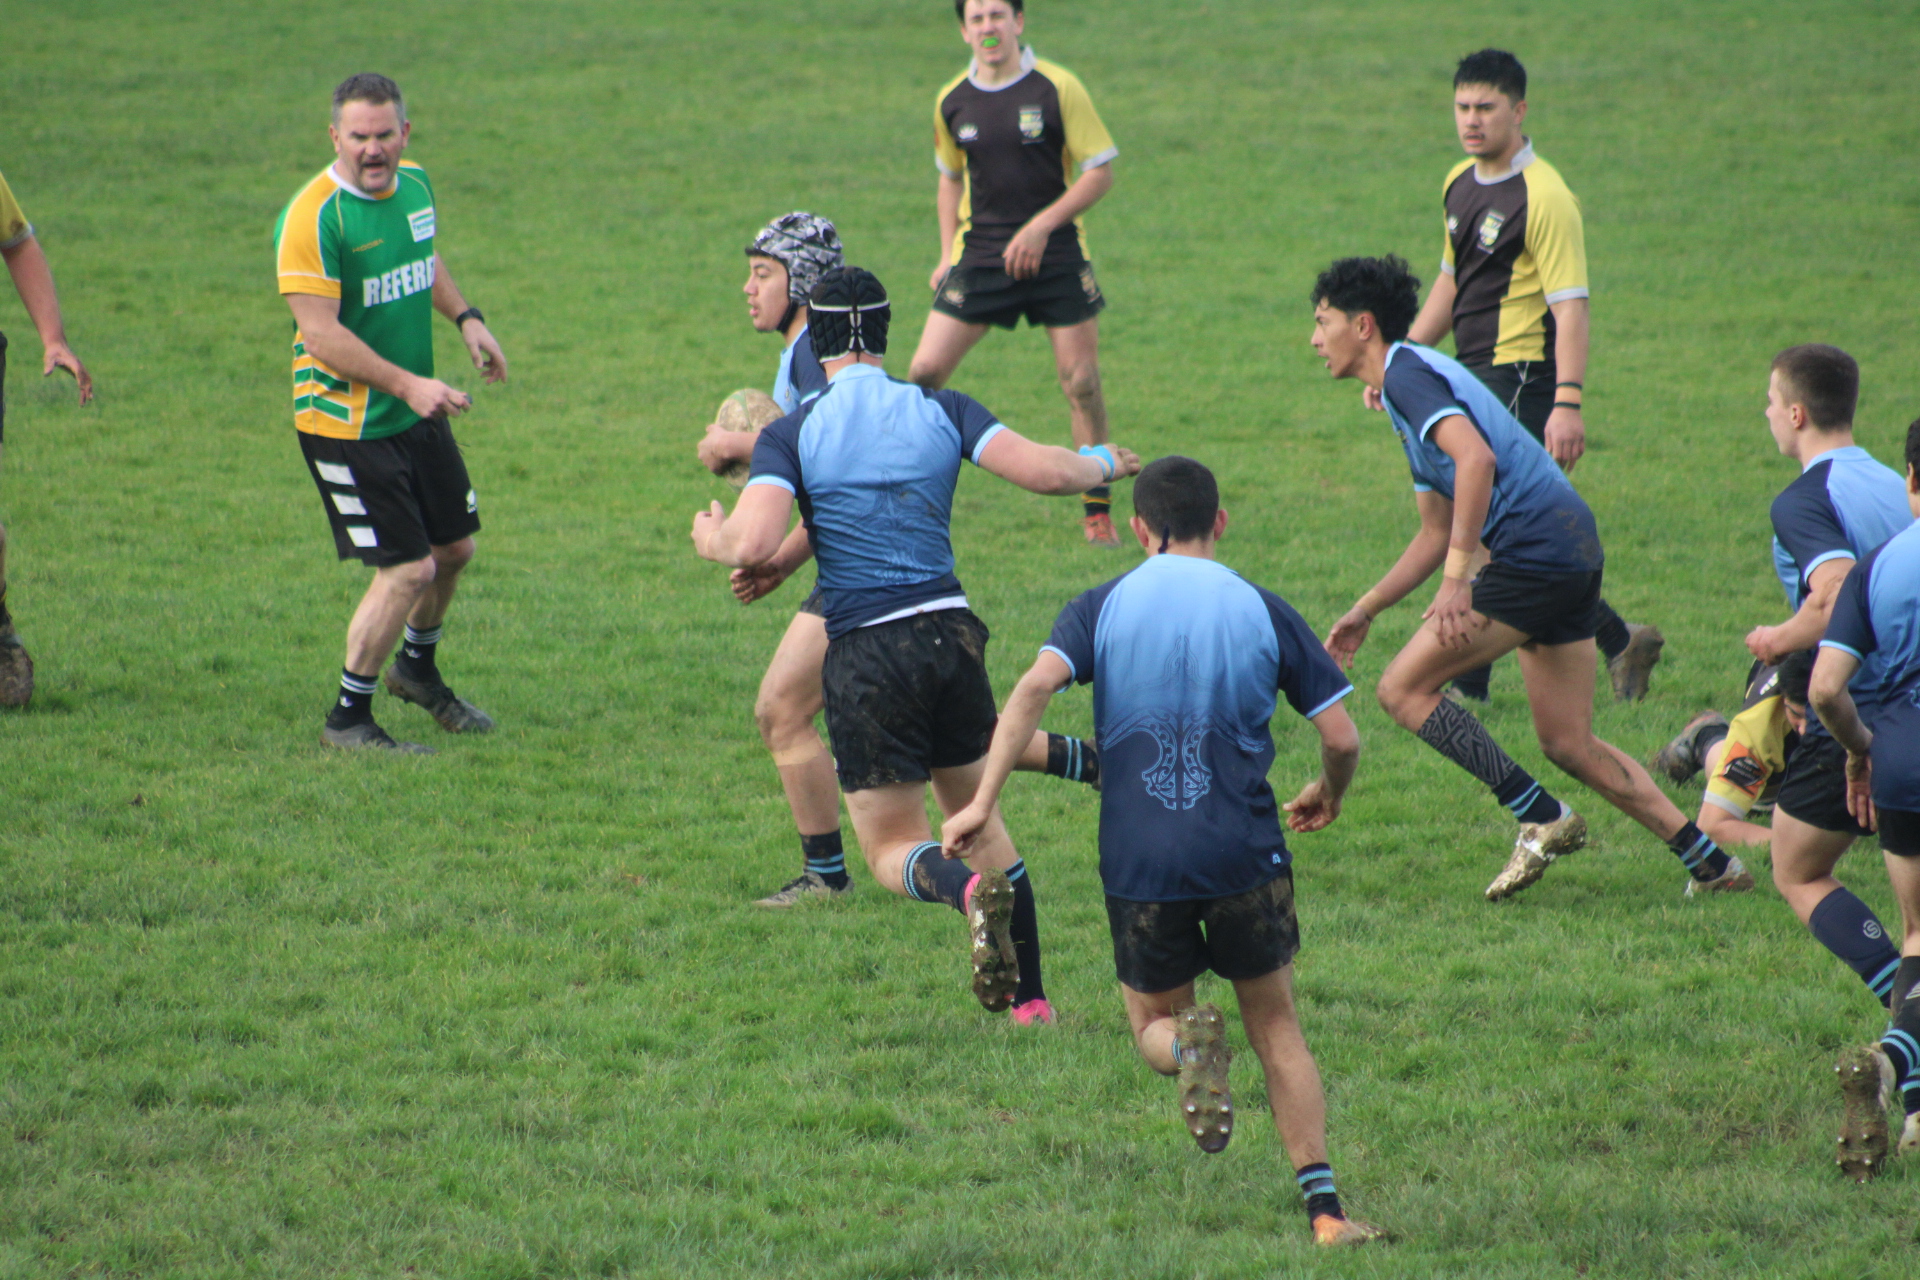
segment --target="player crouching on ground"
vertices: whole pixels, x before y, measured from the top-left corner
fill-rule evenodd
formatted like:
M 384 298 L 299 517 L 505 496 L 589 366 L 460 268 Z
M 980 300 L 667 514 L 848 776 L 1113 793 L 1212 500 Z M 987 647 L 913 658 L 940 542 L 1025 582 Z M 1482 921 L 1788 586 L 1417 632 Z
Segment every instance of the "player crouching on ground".
M 1692 875 L 1687 889 L 1751 890 L 1752 877 L 1674 806 L 1637 762 L 1592 734 L 1595 645 L 1604 557 L 1592 513 L 1547 452 L 1473 375 L 1456 361 L 1405 339 L 1418 304 L 1418 284 L 1402 259 L 1338 260 L 1315 282 L 1313 347 L 1336 379 L 1356 378 L 1378 391 L 1411 467 L 1421 527 L 1391 570 L 1333 625 L 1325 647 L 1342 666 L 1350 666 L 1377 613 L 1408 596 L 1440 568 L 1444 576 L 1420 628 L 1383 673 L 1376 690 L 1382 706 L 1401 725 L 1490 787 L 1521 823 L 1512 856 L 1484 894 L 1496 901 L 1535 883 L 1555 858 L 1585 846 L 1587 824 L 1510 759 L 1470 711 L 1441 695 L 1448 681 L 1517 649 L 1540 746 L 1550 760 L 1667 842 Z M 1483 542 L 1492 558 L 1472 582 L 1467 569 Z
M 1719 844 L 1767 845 L 1771 829 L 1747 820 L 1753 809 L 1772 806 L 1784 772 L 1806 731 L 1808 686 L 1814 660 L 1811 650 L 1788 654 L 1777 666 L 1754 665 L 1744 704 L 1732 720 L 1712 709 L 1699 713 L 1651 759 L 1650 767 L 1682 786 L 1703 770 L 1708 778 L 1695 824 Z
M 1072 683 L 1093 683 L 1096 731 L 1106 764 L 1099 843 L 1117 973 L 1138 1049 L 1155 1071 L 1180 1077 L 1181 1114 L 1204 1152 L 1224 1150 L 1233 1126 L 1224 1020 L 1214 1005 L 1195 1006 L 1194 979 L 1209 969 L 1233 983 L 1249 1042 L 1263 1065 L 1276 1128 L 1293 1164 L 1318 1244 L 1350 1244 L 1380 1238 L 1380 1230 L 1344 1217 L 1326 1156 L 1325 1103 L 1318 1072 L 1300 1029 L 1290 981 L 1298 940 L 1290 862 L 1267 772 L 1275 756 L 1270 727 L 1278 692 L 1320 732 L 1322 772 L 1284 807 L 1295 832 L 1320 830 L 1335 820 L 1358 761 L 1359 739 L 1342 701 L 1353 689 L 1291 606 L 1216 562 L 1214 552 L 1227 523 L 1212 472 L 1189 458 L 1155 460 L 1136 480 L 1131 529 L 1149 558 L 1141 567 L 1075 598 L 1006 704 L 973 802 L 945 822 L 942 847 L 949 857 L 966 854 L 994 836 L 999 792 L 1054 694 Z
M 734 567 L 757 566 L 778 552 L 797 502 L 818 559 L 828 641 L 822 674 L 824 705 L 840 785 L 871 875 L 900 895 L 950 905 L 969 918 L 976 996 L 989 1011 L 1012 1007 L 1017 1022 L 1051 1021 L 1041 978 L 1032 882 L 996 813 L 974 856 L 980 872 L 939 857 L 924 807 L 927 782 L 948 815 L 972 800 L 992 734 L 996 711 L 983 656 L 989 632 L 972 612 L 954 569 L 950 530 L 953 495 L 963 458 L 1034 493 L 1068 495 L 1138 471 L 1138 459 L 1124 449 L 1101 446 L 1077 453 L 1028 441 L 999 423 L 983 406 L 958 392 L 926 390 L 888 377 L 881 367 L 892 313 L 880 281 L 859 267 L 826 272 L 810 296 L 810 342 L 830 381 L 826 391 L 760 432 L 749 478 L 731 517 L 717 503 L 693 519 L 692 540 L 701 557 Z
M 1811 682 L 1811 700 L 1823 723 L 1846 752 L 1847 806 L 1860 826 L 1878 832 L 1891 885 L 1901 910 L 1904 929 L 1901 957 L 1890 991 L 1891 1024 L 1879 1043 L 1847 1052 L 1836 1067 L 1847 1106 L 1837 1161 L 1844 1172 L 1862 1182 L 1882 1169 L 1889 1146 L 1885 1112 L 1896 1083 L 1903 1094 L 1906 1121 L 1898 1152 L 1904 1155 L 1920 1154 L 1920 524 L 1912 524 L 1859 561 L 1844 580 L 1822 643 Z M 1920 519 L 1920 423 L 1910 425 L 1906 445 L 1906 495 L 1912 513 Z M 1868 726 L 1859 714 L 1869 693 L 1877 705 Z

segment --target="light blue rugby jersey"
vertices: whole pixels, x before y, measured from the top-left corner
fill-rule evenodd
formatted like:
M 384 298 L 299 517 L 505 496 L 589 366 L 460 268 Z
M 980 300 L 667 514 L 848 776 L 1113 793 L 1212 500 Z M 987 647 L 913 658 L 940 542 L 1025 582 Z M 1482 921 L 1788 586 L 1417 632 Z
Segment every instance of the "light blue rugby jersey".
M 1102 759 L 1100 869 L 1107 894 L 1134 901 L 1161 902 L 1227 897 L 1253 889 L 1279 875 L 1290 859 L 1267 773 L 1275 755 L 1270 727 L 1280 692 L 1303 717 L 1316 716 L 1351 692 L 1353 687 L 1303 620 L 1285 601 L 1210 559 L 1163 554 L 1075 599 L 1063 610 L 1044 649 L 1065 659 L 1076 683 L 1093 683 L 1096 736 Z
M 827 388 L 828 379 L 813 351 L 808 327 L 803 327 L 794 342 L 783 347 L 776 376 L 772 397 L 784 413 L 792 413 L 803 403 Z
M 1802 474 L 1778 495 L 1770 507 L 1774 563 L 1791 609 L 1798 609 L 1805 593 L 1808 575 L 1819 565 L 1835 558 L 1858 559 L 1913 523 L 1902 476 L 1858 446 L 1848 446 L 1822 454 L 1804 467 Z
M 841 370 L 823 392 L 759 433 L 747 485 L 776 484 L 794 494 L 814 544 L 829 638 L 909 612 L 966 606 L 950 542 L 951 506 L 962 458 L 978 463 L 982 448 L 1005 428 L 982 405 L 957 391 L 931 391 L 891 378 L 880 367 L 855 363 Z
M 1455 462 L 1429 436 L 1435 424 L 1456 413 L 1471 421 L 1495 455 L 1496 473 L 1481 537 L 1497 564 L 1526 571 L 1553 574 L 1592 572 L 1603 568 L 1603 555 L 1593 515 L 1554 460 L 1470 371 L 1446 355 L 1404 340 L 1389 348 L 1382 395 L 1388 414 L 1407 456 L 1417 491 L 1435 491 L 1453 500 Z
M 1874 735 L 1872 794 L 1876 805 L 1889 809 L 1920 813 L 1920 523 L 1909 527 L 1856 562 L 1842 586 L 1822 645 L 1847 651 L 1863 663 L 1848 686 L 1864 721 Z

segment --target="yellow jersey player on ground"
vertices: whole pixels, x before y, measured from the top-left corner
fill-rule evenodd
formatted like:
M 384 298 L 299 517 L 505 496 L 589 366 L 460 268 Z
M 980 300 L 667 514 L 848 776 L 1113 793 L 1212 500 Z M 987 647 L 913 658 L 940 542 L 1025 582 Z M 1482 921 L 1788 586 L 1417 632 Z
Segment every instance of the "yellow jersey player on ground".
M 51 270 L 35 235 L 4 177 L 0 175 L 0 251 L 23 304 L 40 337 L 44 351 L 43 377 L 62 367 L 75 377 L 82 407 L 92 398 L 91 376 L 68 345 Z M 26 706 L 33 692 L 33 663 L 14 628 L 7 604 L 5 525 L 0 525 L 0 706 Z M 0 448 L 4 448 L 6 337 L 0 332 Z
M 404 631 L 405 643 L 385 682 L 391 694 L 423 707 L 449 732 L 485 732 L 494 722 L 447 687 L 435 664 L 441 627 L 459 577 L 473 556 L 478 502 L 447 419 L 471 406 L 470 396 L 434 378 L 430 320 L 436 309 L 457 326 L 474 364 L 489 383 L 506 380 L 506 360 L 477 309 L 469 307 L 435 250 L 436 206 L 425 170 L 401 159 L 410 131 L 400 89 L 385 76 L 360 73 L 334 90 L 330 133 L 338 159 L 300 190 L 283 212 L 275 234 L 279 286 L 299 326 L 293 343 L 293 401 L 300 444 L 324 503 L 340 559 L 358 558 L 376 573 L 350 624 L 340 689 L 322 732 L 328 746 L 430 752 L 430 747 L 394 741 L 372 718 L 371 702 L 381 667 Z
M 1584 453 L 1583 386 L 1588 361 L 1589 289 L 1580 204 L 1554 167 L 1537 156 L 1522 130 L 1527 112 L 1525 68 L 1512 53 L 1485 48 L 1460 60 L 1453 82 L 1456 132 L 1468 157 L 1451 168 L 1443 185 L 1445 230 L 1440 273 L 1410 330 L 1410 340 L 1433 347 L 1452 330 L 1456 356 L 1568 473 Z M 1626 623 L 1602 600 L 1596 642 L 1605 658 L 1616 699 L 1642 699 L 1665 640 L 1656 628 Z M 1488 699 L 1490 671 L 1474 671 L 1453 682 L 1459 692 L 1477 701 Z
M 934 124 L 940 257 L 931 279 L 934 302 L 910 366 L 909 380 L 931 389 L 941 388 L 990 326 L 1013 329 L 1021 318 L 1047 329 L 1077 446 L 1100 445 L 1110 438 L 1097 360 L 1098 314 L 1106 305 L 1085 248 L 1081 216 L 1110 190 L 1116 148 L 1079 79 L 1022 44 L 1024 0 L 954 0 L 963 38 L 975 55 L 968 71 L 944 85 L 936 97 Z M 1086 540 L 1109 549 L 1120 545 L 1110 519 L 1110 491 L 1104 484 L 1082 496 Z
M 1770 840 L 1770 828 L 1747 820 L 1755 809 L 1771 809 L 1784 772 L 1806 729 L 1808 684 L 1813 662 L 1812 651 L 1802 651 L 1786 656 L 1778 666 L 1755 665 L 1742 708 L 1731 720 L 1714 709 L 1699 713 L 1654 756 L 1649 766 L 1680 785 L 1704 771 L 1707 780 L 1696 824 L 1719 844 L 1765 845 Z

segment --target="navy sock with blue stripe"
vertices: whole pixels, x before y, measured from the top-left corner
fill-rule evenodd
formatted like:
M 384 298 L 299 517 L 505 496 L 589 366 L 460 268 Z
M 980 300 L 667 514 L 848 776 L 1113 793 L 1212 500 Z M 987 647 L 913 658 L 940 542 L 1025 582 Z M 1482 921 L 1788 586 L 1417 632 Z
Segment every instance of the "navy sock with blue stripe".
M 1417 736 L 1492 789 L 1497 797 L 1523 822 L 1550 822 L 1559 819 L 1562 806 L 1504 752 L 1473 713 L 1443 697 L 1417 732 Z
M 1853 969 L 1878 1000 L 1887 1004 L 1902 962 L 1898 950 L 1889 939 L 1885 928 L 1866 904 L 1844 886 L 1831 892 L 1816 905 L 1809 917 L 1808 926 L 1814 937 L 1833 954 Z
M 1722 875 L 1730 864 L 1730 859 L 1709 836 L 1705 835 L 1693 822 L 1687 821 L 1667 842 L 1668 846 L 1680 859 L 1695 880 L 1703 882 L 1710 881 Z
M 1031 877 L 1022 859 L 1005 871 L 1014 891 L 1010 928 L 1019 971 L 1014 1001 L 1015 1006 L 1046 998 L 1041 976 L 1041 957 L 1037 926 L 1037 914 Z
M 1892 986 L 1891 996 L 1893 1016 L 1892 1022 L 1880 1046 L 1893 1063 L 1899 1080 L 1905 1112 L 1910 1115 L 1920 1111 L 1920 956 L 1907 956 L 1900 961 Z
M 1064 735 L 1049 733 L 1046 773 L 1072 781 L 1080 781 L 1098 789 L 1100 779 L 1098 751 L 1094 743 Z
M 1338 1197 L 1330 1164 L 1319 1161 L 1296 1170 L 1296 1179 L 1302 1193 L 1310 1219 L 1326 1215 L 1344 1218 L 1344 1213 Z
M 943 857 L 939 841 L 927 841 L 910 850 L 903 864 L 902 883 L 908 895 L 916 900 L 943 903 L 963 912 L 965 908 L 965 890 L 974 873 L 962 860 Z
M 831 889 L 845 889 L 850 882 L 846 869 L 841 831 L 837 828 L 832 831 L 816 835 L 801 835 L 800 840 L 806 871 L 818 875 Z

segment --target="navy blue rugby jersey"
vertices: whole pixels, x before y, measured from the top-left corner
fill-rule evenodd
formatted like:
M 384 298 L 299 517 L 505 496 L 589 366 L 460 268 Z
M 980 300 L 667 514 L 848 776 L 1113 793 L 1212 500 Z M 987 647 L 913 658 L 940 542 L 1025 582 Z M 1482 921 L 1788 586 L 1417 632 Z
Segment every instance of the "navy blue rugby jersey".
M 813 352 L 808 327 L 803 327 L 795 341 L 785 347 L 781 355 L 772 397 L 784 413 L 792 413 L 803 403 L 826 389 L 829 380 Z
M 1498 564 L 1535 573 L 1564 574 L 1600 570 L 1604 559 L 1593 514 L 1544 447 L 1531 436 L 1474 374 L 1448 356 L 1412 342 L 1399 342 L 1389 349 L 1382 393 L 1384 404 L 1410 464 L 1416 490 L 1437 492 L 1453 500 L 1455 463 L 1429 436 L 1434 426 L 1449 415 L 1462 415 L 1472 423 L 1495 455 L 1496 471 L 1481 538 Z
M 829 638 L 912 613 L 967 606 L 949 541 L 952 500 L 962 459 L 978 463 L 983 447 L 1005 428 L 981 404 L 954 390 L 931 391 L 894 379 L 877 366 L 856 363 L 840 371 L 820 394 L 760 431 L 746 487 L 772 483 L 793 492 L 814 546 Z
M 1864 721 L 1874 734 L 1872 795 L 1876 806 L 1920 813 L 1920 523 L 1912 525 L 1856 562 L 1839 593 L 1822 646 L 1842 649 L 1863 663 L 1848 686 Z
M 1770 507 L 1775 567 L 1792 609 L 1798 609 L 1807 589 L 1808 577 L 1817 566 L 1839 557 L 1858 561 L 1865 553 L 1912 524 L 1903 477 L 1858 446 L 1848 446 L 1821 454 L 1803 469 L 1803 474 L 1778 495 Z
M 1279 819 L 1279 804 L 1266 776 L 1275 755 L 1269 727 L 1280 693 L 1301 716 L 1315 717 L 1351 692 L 1353 687 L 1303 620 L 1285 601 L 1210 559 L 1164 554 L 1078 597 L 1062 611 L 1044 648 L 1066 660 L 1076 683 L 1093 683 L 1095 729 L 1102 760 L 1100 870 L 1107 894 L 1132 901 L 1163 902 L 1225 897 L 1248 891 L 1276 877 L 1291 861 Z

